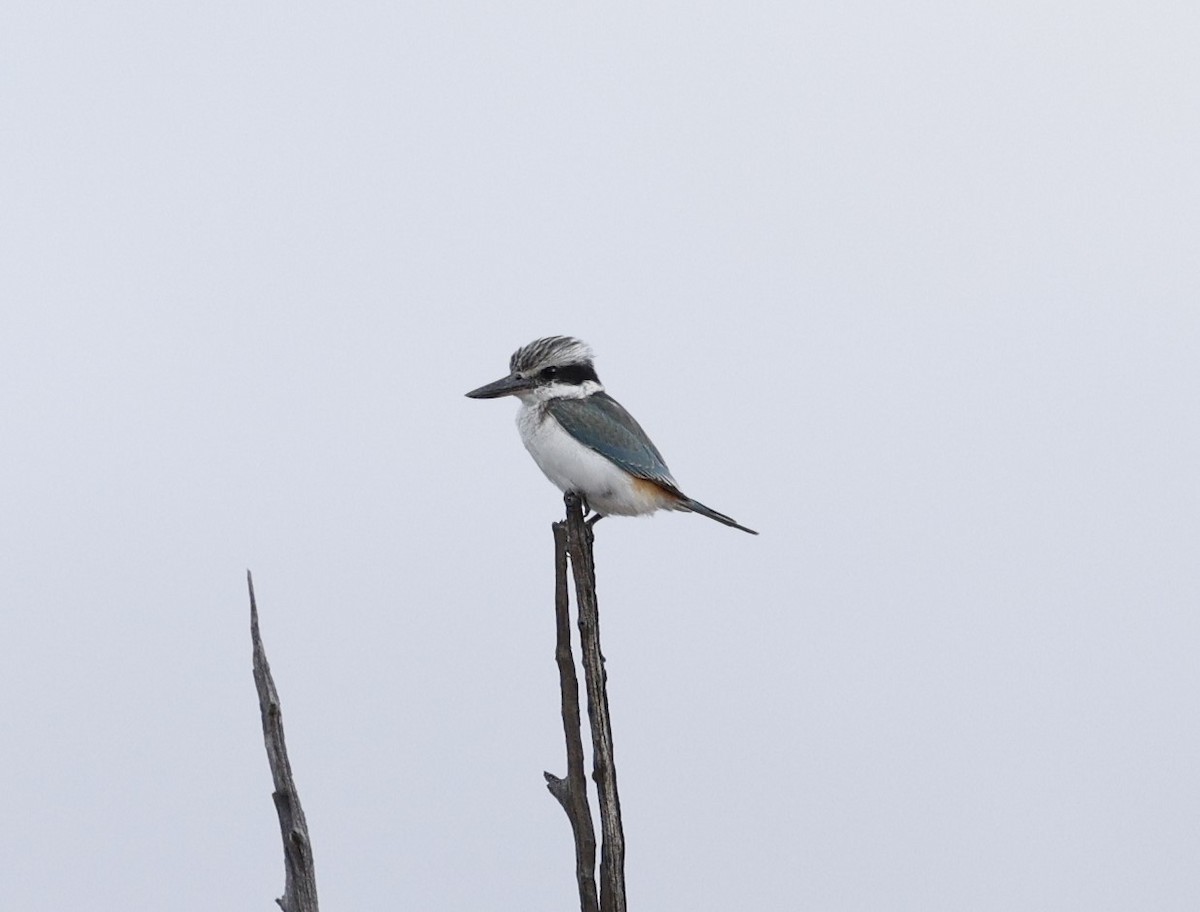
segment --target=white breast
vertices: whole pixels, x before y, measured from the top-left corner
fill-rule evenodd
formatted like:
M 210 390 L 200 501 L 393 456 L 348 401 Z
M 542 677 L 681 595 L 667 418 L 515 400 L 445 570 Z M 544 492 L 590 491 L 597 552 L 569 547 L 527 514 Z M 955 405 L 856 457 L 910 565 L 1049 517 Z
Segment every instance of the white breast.
M 556 419 L 537 404 L 523 402 L 517 414 L 518 431 L 526 448 L 548 479 L 563 492 L 574 491 L 585 496 L 590 507 L 601 514 L 632 515 L 648 514 L 662 508 L 672 509 L 673 500 L 653 485 L 638 481 L 604 457 L 580 443 L 563 429 Z

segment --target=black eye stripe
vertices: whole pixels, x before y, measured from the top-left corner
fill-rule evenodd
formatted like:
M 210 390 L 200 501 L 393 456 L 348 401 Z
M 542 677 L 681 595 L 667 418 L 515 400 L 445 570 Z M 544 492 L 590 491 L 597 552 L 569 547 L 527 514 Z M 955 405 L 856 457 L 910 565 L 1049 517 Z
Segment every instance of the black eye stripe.
M 579 386 L 589 379 L 598 383 L 598 377 L 593 367 L 589 364 L 573 364 L 562 366 L 550 366 L 540 371 L 540 375 L 543 379 L 556 381 Z

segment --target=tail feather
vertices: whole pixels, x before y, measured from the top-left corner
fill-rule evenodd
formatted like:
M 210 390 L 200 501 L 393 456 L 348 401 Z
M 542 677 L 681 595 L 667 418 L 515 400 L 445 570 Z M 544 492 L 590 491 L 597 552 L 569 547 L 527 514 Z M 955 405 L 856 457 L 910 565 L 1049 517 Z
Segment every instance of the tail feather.
M 759 535 L 756 531 L 741 525 L 730 517 L 710 508 L 696 500 L 683 496 L 679 502 L 679 508 L 702 515 L 728 526 L 735 528 L 753 535 Z

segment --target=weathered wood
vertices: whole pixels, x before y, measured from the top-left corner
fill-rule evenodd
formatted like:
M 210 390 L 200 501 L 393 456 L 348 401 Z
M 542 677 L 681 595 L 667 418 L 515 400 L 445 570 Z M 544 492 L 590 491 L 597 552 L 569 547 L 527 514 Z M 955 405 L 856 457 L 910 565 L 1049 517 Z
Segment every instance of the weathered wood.
M 258 694 L 266 750 L 274 784 L 273 797 L 279 820 L 283 844 L 286 876 L 284 896 L 275 900 L 284 912 L 318 912 L 318 902 L 312 851 L 307 825 L 293 777 L 285 742 L 280 703 L 260 635 L 258 615 L 252 577 L 247 571 L 251 614 L 251 632 L 253 655 L 253 674 Z
M 584 518 L 581 498 L 568 492 L 564 498 L 567 514 L 567 547 L 575 584 L 582 656 L 593 750 L 593 778 L 596 782 L 601 822 L 600 912 L 626 912 L 624 865 L 625 848 L 617 784 L 612 732 L 606 686 L 606 674 L 600 640 L 593 548 L 594 541 L 592 527 Z
M 561 697 L 561 709 L 567 756 L 567 777 L 559 778 L 546 771 L 547 788 L 565 810 L 571 826 L 575 844 L 576 872 L 581 912 L 598 912 L 599 908 L 595 875 L 596 838 L 587 789 L 582 741 L 578 682 L 571 642 L 567 569 L 567 525 L 564 520 L 553 524 L 555 551 L 556 662 L 559 670 Z

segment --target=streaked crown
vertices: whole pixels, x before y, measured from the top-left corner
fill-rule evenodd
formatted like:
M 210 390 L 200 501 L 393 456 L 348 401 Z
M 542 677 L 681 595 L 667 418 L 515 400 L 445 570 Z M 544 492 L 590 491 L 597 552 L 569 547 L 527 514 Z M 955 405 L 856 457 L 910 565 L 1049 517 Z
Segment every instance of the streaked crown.
M 511 357 L 509 366 L 512 373 L 521 373 L 527 375 L 535 375 L 548 368 L 587 367 L 591 368 L 593 364 L 594 354 L 587 344 L 575 338 L 566 336 L 553 336 L 536 340 L 515 351 Z

